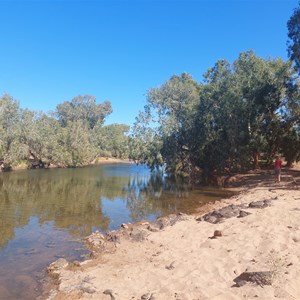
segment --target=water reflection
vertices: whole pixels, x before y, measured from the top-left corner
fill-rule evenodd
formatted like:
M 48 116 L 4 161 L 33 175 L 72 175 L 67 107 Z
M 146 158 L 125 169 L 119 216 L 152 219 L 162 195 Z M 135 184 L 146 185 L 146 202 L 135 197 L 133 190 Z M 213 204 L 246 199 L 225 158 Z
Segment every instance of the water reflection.
M 169 180 L 160 173 L 150 174 L 148 170 L 142 166 L 128 165 L 105 165 L 105 166 L 76 169 L 48 170 L 36 170 L 0 174 L 0 228 L 1 232 L 0 243 L 1 247 L 14 238 L 16 228 L 22 227 L 29 223 L 30 216 L 37 216 L 41 225 L 52 221 L 56 228 L 68 229 L 69 233 L 74 236 L 85 236 L 91 233 L 95 228 L 105 231 L 111 229 L 109 211 L 103 212 L 103 202 L 110 201 L 126 202 L 127 213 L 123 210 L 124 215 L 130 215 L 131 221 L 135 222 L 148 216 L 159 216 L 179 211 L 190 212 L 195 208 L 195 198 L 197 203 L 225 196 L 223 191 L 195 190 L 183 182 L 176 182 Z M 119 223 L 124 222 L 120 218 Z
M 189 186 L 182 183 L 170 181 L 159 173 L 151 174 L 147 168 L 130 164 L 119 165 L 106 165 L 77 169 L 35 170 L 6 173 L 0 174 L 0 263 L 2 267 L 0 271 L 0 299 L 19 299 L 26 281 L 30 282 L 30 289 L 28 298 L 23 292 L 21 299 L 33 299 L 32 282 L 35 272 L 58 257 L 77 258 L 84 252 L 81 245 L 74 244 L 74 240 L 87 235 L 96 229 L 105 231 L 118 228 L 120 223 L 127 222 L 134 222 L 144 219 L 154 220 L 156 217 L 179 211 L 190 213 L 202 202 L 224 197 L 224 192 L 220 191 L 193 189 Z M 23 283 L 19 285 L 22 289 L 14 286 L 18 277 Z M 30 279 L 25 280 L 22 274 L 31 275 Z M 81 247 L 80 251 L 73 251 Z
M 181 180 L 171 180 L 160 173 L 156 173 L 147 178 L 134 178 L 129 182 L 126 190 L 127 194 L 127 207 L 131 215 L 131 219 L 135 222 L 145 218 L 149 219 L 149 216 L 164 216 L 173 213 L 183 212 L 186 213 L 193 213 L 197 207 L 209 201 L 215 200 L 230 196 L 229 192 L 224 190 L 212 188 L 194 188 L 187 183 Z

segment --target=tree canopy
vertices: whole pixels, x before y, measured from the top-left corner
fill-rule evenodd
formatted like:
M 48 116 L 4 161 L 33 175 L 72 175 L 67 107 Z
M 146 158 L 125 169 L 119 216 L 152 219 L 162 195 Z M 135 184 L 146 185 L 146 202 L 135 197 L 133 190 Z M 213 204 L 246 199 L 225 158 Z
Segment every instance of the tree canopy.
M 180 76 L 174 75 L 159 88 L 150 89 L 147 96 L 147 103 L 143 111 L 139 115 L 134 126 L 135 148 L 141 150 L 137 157 L 148 164 L 153 168 L 165 165 L 169 172 L 190 178 L 200 172 L 205 177 L 259 167 L 258 163 L 260 156 L 264 156 L 265 160 L 271 162 L 275 153 L 284 153 L 290 162 L 299 159 L 299 148 L 286 146 L 286 141 L 298 143 L 299 137 L 299 131 L 297 125 L 299 120 L 296 116 L 300 106 L 298 94 L 299 86 L 295 76 L 295 72 L 290 62 L 285 62 L 280 59 L 264 59 L 257 57 L 252 50 L 241 54 L 237 60 L 231 64 L 225 60 L 221 60 L 205 73 L 203 83 L 198 83 L 189 75 L 184 73 Z
M 64 103 L 57 105 L 56 112 L 59 121 L 62 126 L 65 127 L 67 126 L 68 122 L 73 122 L 79 120 L 83 122 L 92 130 L 97 123 L 102 125 L 105 119 L 108 115 L 112 113 L 112 109 L 110 101 L 105 101 L 104 103 L 96 104 L 96 97 L 88 95 L 83 96 L 78 96 L 74 98 L 70 101 L 65 101 Z
M 39 113 L 20 108 L 18 101 L 6 94 L 0 98 L 0 159 L 2 170 L 24 162 L 30 167 L 55 165 L 65 167 L 83 166 L 95 161 L 100 157 L 130 158 L 141 163 L 145 163 L 153 169 L 163 167 L 171 174 L 189 178 L 196 181 L 202 178 L 208 178 L 259 167 L 259 161 L 262 157 L 266 163 L 270 163 L 277 152 L 283 154 L 289 164 L 300 159 L 300 110 L 299 83 L 292 61 L 285 62 L 280 59 L 262 59 L 252 51 L 242 52 L 233 63 L 221 59 L 203 75 L 203 82 L 198 83 L 188 74 L 174 75 L 160 86 L 149 90 L 147 94 L 147 102 L 143 110 L 139 114 L 131 131 L 128 125 L 122 124 L 104 125 L 105 118 L 112 112 L 111 104 L 107 101 L 97 104 L 95 97 L 87 95 L 76 97 L 57 106 L 56 111 L 52 114 Z
M 300 72 L 300 7 L 299 7 L 294 10 L 294 11 L 292 15 L 287 24 L 288 30 L 288 39 L 289 37 L 288 44 L 288 54 L 290 58 L 294 63 L 294 65 L 297 71 Z
M 42 167 L 52 165 L 64 167 L 73 167 L 86 165 L 94 161 L 101 156 L 110 157 L 118 157 L 127 158 L 129 154 L 128 143 L 127 138 L 128 126 L 119 124 L 115 124 L 103 126 L 105 119 L 112 111 L 110 102 L 106 101 L 97 105 L 95 97 L 87 95 L 75 97 L 71 100 L 58 105 L 55 112 L 51 114 L 39 113 L 25 109 L 21 109 L 18 101 L 9 95 L 5 94 L 0 99 L 0 163 L 1 169 L 9 170 L 10 168 L 21 164 L 25 164 L 29 167 Z

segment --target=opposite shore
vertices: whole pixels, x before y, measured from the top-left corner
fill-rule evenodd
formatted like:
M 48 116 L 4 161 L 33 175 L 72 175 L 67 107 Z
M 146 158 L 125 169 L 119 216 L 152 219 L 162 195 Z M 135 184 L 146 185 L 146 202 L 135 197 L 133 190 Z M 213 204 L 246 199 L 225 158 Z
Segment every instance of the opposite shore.
M 83 167 L 95 165 L 108 164 L 128 163 L 135 163 L 135 162 L 129 159 L 122 159 L 110 157 L 102 157 L 95 160 L 89 164 L 82 166 Z M 11 171 L 26 170 L 43 168 L 46 169 L 64 168 L 68 168 L 55 165 L 50 165 L 46 167 L 39 167 L 38 164 L 36 168 L 30 168 L 29 169 L 28 164 L 19 164 L 19 165 L 11 167 L 9 170 L 4 170 L 0 165 L 0 173 L 3 172 Z
M 195 215 L 180 214 L 158 219 L 156 223 L 141 222 L 135 225 L 123 224 L 121 229 L 104 235 L 97 232 L 85 239 L 92 252 L 91 259 L 81 262 L 67 262 L 63 258 L 49 266 L 48 271 L 50 276 L 55 282 L 41 299 L 96 299 L 100 300 L 157 299 L 179 299 L 183 300 L 206 299 L 299 299 L 300 291 L 300 227 L 299 223 L 300 213 L 300 168 L 284 171 L 281 183 L 275 183 L 272 172 L 264 171 L 236 176 L 236 182 L 232 183 L 233 189 L 241 192 L 233 197 L 200 207 Z

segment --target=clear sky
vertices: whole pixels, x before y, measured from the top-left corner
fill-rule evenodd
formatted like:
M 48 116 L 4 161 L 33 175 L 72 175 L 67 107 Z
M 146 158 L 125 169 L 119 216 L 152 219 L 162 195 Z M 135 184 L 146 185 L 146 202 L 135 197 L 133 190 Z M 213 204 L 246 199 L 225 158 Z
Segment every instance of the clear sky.
M 202 79 L 202 75 L 219 59 L 226 59 L 231 62 L 238 58 L 239 53 L 252 49 L 259 57 L 287 59 L 287 22 L 293 11 L 298 5 L 298 0 L 143 0 L 136 1 L 128 0 L 80 0 L 31 0 L 0 0 L 0 95 L 7 93 L 20 101 L 21 107 L 46 112 L 55 109 L 56 105 L 65 101 L 69 101 L 75 96 L 88 94 L 96 97 L 98 103 L 107 100 L 111 101 L 113 110 L 106 123 L 125 123 L 131 125 L 146 102 L 146 94 L 149 89 L 161 85 L 173 75 L 187 72 L 199 83 Z

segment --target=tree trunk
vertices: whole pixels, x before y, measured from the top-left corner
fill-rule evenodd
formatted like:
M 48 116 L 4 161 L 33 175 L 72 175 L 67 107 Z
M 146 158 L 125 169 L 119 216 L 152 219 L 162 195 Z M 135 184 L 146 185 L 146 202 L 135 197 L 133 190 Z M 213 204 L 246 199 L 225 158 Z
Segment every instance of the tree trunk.
M 254 163 L 253 161 L 254 169 L 260 169 L 259 162 L 259 152 L 255 152 L 253 153 L 253 157 Z

